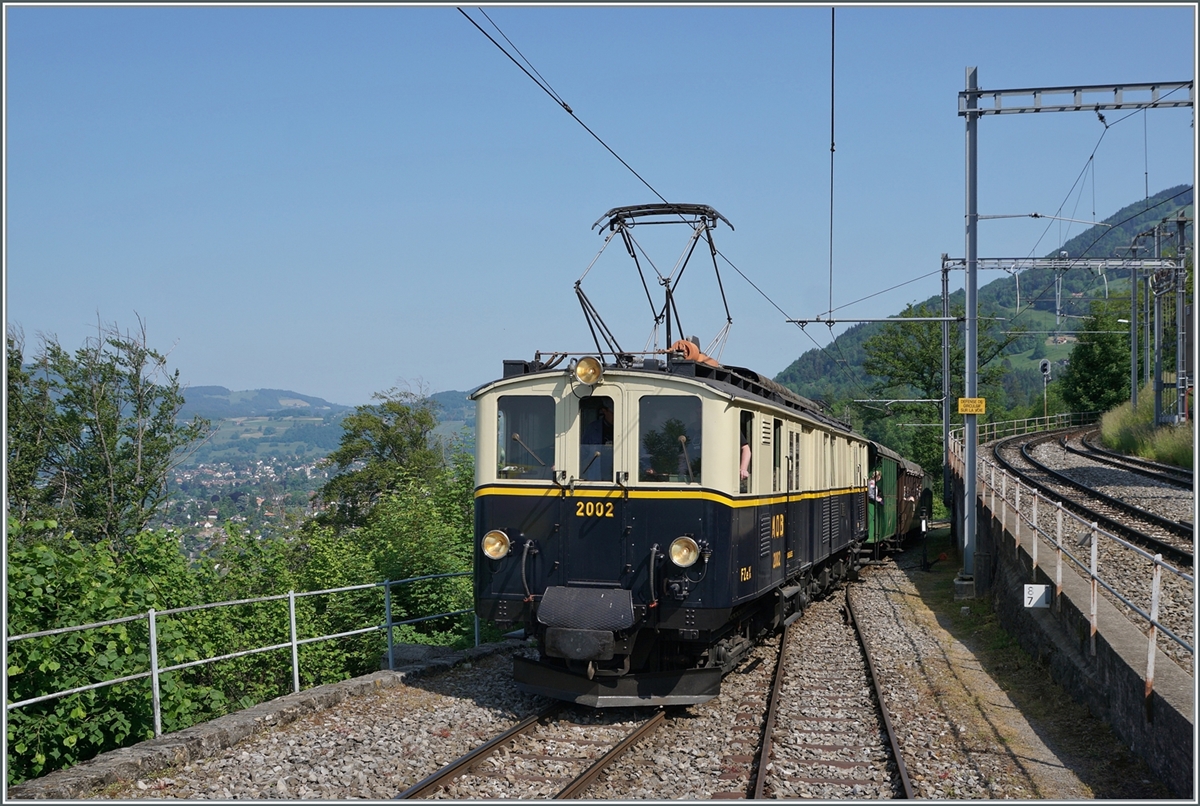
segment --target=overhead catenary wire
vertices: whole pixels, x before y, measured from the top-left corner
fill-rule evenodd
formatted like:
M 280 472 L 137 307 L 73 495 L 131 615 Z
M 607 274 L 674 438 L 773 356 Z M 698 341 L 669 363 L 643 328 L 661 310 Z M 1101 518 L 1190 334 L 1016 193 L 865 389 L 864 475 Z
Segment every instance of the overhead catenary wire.
M 458 11 L 529 78 L 574 119 L 598 142 L 658 198 L 662 203 L 668 203 L 665 197 L 655 188 L 582 121 L 566 101 L 554 90 L 533 65 L 516 47 L 493 20 L 480 8 L 480 12 L 529 67 L 522 64 L 468 14 L 459 6 Z M 714 247 L 714 252 L 765 300 L 787 320 L 793 318 L 723 253 Z M 809 339 L 859 391 L 866 395 L 859 382 L 844 366 L 846 360 L 844 356 L 839 360 L 829 353 L 825 346 L 820 345 L 811 335 L 806 333 Z M 831 92 L 831 161 L 830 276 L 830 306 L 832 310 L 833 182 L 833 101 Z M 834 78 L 831 71 L 831 85 Z
M 572 108 L 553 91 L 548 85 L 532 74 L 460 7 L 457 7 L 461 14 L 467 19 L 536 84 L 575 120 L 602 146 L 653 193 L 663 204 L 668 203 L 665 197 L 660 193 L 601 138 L 576 115 Z M 499 31 L 499 27 L 489 18 L 489 22 Z M 501 30 L 501 35 L 508 41 Z
M 651 185 L 579 118 L 573 110 L 545 81 L 534 75 L 537 71 L 530 62 L 529 70 L 524 66 L 460 7 L 459 12 L 469 21 L 537 85 L 573 118 L 595 139 L 656 196 L 662 203 L 668 203 L 665 197 Z M 788 314 L 724 254 L 716 250 L 718 255 L 773 307 L 787 318 Z M 506 42 L 512 43 L 489 16 L 488 20 Z
M 1068 199 L 1080 182 L 1090 169 L 1092 178 L 1093 204 L 1092 218 L 1095 219 L 1095 157 L 1109 129 L 1125 121 L 1142 110 L 1134 110 L 1111 123 L 1096 109 L 1097 118 L 1104 128 L 1075 181 L 1067 194 Z M 1038 302 L 1056 285 L 1053 279 L 1023 307 L 1013 317 L 1014 321 Z M 1110 231 L 1151 210 L 1188 192 L 1189 189 L 1142 210 L 1116 224 L 1109 226 Z M 1096 237 L 1079 255 L 1073 256 L 1074 261 L 1086 257 L 1090 251 L 1107 233 L 1105 232 Z M 1054 223 L 1050 222 L 1030 251 L 1028 256 L 1032 256 L 1038 249 L 1038 245 Z M 1061 213 L 1067 199 L 1064 199 L 1057 212 Z M 1172 90 L 1163 97 L 1168 97 L 1183 87 Z M 1146 178 L 1146 193 L 1148 199 L 1148 178 Z M 1064 272 L 1073 267 L 1069 263 Z
M 503 46 L 460 7 L 458 9 L 465 18 L 503 53 L 554 101 L 558 105 L 572 117 L 581 127 L 645 186 L 663 203 L 668 203 L 665 197 L 584 122 L 579 117 L 570 106 L 549 84 L 488 15 L 480 8 L 480 12 L 529 67 L 528 68 L 510 54 Z M 833 216 L 834 186 L 835 123 L 834 118 L 835 107 L 832 89 L 835 81 L 834 66 L 834 54 L 831 42 L 831 122 L 830 173 L 830 313 L 834 310 L 832 304 L 833 248 L 834 220 Z M 766 301 L 787 319 L 793 318 L 725 255 L 718 250 L 715 252 Z M 821 345 L 810 334 L 805 333 L 815 346 L 845 374 L 855 386 L 859 386 L 856 379 Z M 936 272 L 931 272 L 896 286 L 892 289 L 927 277 Z M 855 302 L 859 302 L 884 292 L 878 292 Z M 831 14 L 831 40 L 833 36 L 833 19 Z M 1035 298 L 1035 301 L 1045 294 L 1045 290 Z
M 1158 207 L 1173 201 L 1193 190 L 1191 186 L 1173 195 L 1135 213 L 1111 226 L 1110 229 L 1114 229 Z M 1047 285 L 1013 316 L 1013 321 L 1043 298 L 1054 286 L 1053 281 Z M 1083 259 L 1091 249 L 1108 232 L 1105 232 L 1098 236 L 1085 248 L 1081 254 L 1073 258 L 1068 258 L 1068 266 L 1064 271 L 1069 270 L 1075 261 Z
M 537 81 L 567 112 L 572 112 L 570 107 L 552 87 L 536 68 L 524 55 L 491 18 L 483 8 L 476 8 L 488 21 L 537 76 Z
M 1143 110 L 1134 110 L 1111 123 L 1110 123 L 1097 111 L 1098 118 L 1104 128 L 1082 168 L 1055 214 L 1056 216 L 1061 214 L 1066 203 L 1081 181 L 1088 174 L 1089 168 L 1092 172 L 1093 196 L 1095 183 L 1094 170 L 1094 158 L 1110 128 L 1119 124 Z M 1053 225 L 1051 220 L 1026 257 L 1032 257 L 1038 250 L 1040 243 Z M 1184 88 L 1180 86 L 1171 90 L 1163 96 L 1164 100 Z M 1093 221 L 1095 218 L 1095 204 L 1093 199 Z M 1077 257 L 1086 257 L 1087 249 L 1085 252 Z M 1148 184 L 1146 194 L 1148 198 Z M 1088 248 L 1094 245 L 1095 240 Z

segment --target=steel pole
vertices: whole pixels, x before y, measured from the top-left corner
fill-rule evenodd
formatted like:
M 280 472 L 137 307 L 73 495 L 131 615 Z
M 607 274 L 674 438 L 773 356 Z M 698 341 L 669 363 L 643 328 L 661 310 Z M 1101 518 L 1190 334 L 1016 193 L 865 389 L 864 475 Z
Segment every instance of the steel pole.
M 1176 411 L 1175 423 L 1184 423 L 1186 387 L 1186 378 L 1190 369 L 1186 363 L 1186 301 L 1185 232 L 1186 220 L 1181 213 L 1177 219 L 1178 230 L 1177 251 L 1178 269 L 1176 273 Z
M 949 444 L 950 414 L 949 404 L 950 398 L 950 381 L 949 312 L 949 293 L 948 289 L 949 279 L 948 255 L 943 254 L 941 295 L 942 307 L 942 391 L 943 395 L 942 406 L 943 466 L 943 504 L 949 507 L 952 493 Z
M 1152 369 L 1152 339 L 1151 298 L 1152 290 L 1151 277 L 1148 273 L 1142 279 L 1143 287 L 1142 291 L 1143 365 L 1143 373 L 1142 388 L 1150 386 Z
M 1137 269 L 1135 264 L 1130 266 L 1130 281 L 1131 303 L 1129 324 L 1130 328 L 1131 359 L 1130 378 L 1130 395 L 1131 405 L 1136 409 L 1138 398 L 1137 326 Z
M 969 67 L 965 70 L 968 94 L 966 102 L 966 204 L 965 361 L 965 397 L 974 398 L 977 392 L 977 270 L 978 266 L 977 159 L 978 97 L 974 91 L 978 89 L 977 67 Z M 976 497 L 978 422 L 976 414 L 964 414 L 964 448 L 963 567 L 960 573 L 961 585 L 956 585 L 956 594 L 968 598 L 974 598 L 974 584 L 977 504 Z
M 1163 408 L 1162 345 L 1163 337 L 1162 302 L 1159 290 L 1155 287 L 1154 294 L 1154 375 L 1153 381 L 1154 385 L 1154 423 L 1156 427 L 1162 423 L 1163 417 Z

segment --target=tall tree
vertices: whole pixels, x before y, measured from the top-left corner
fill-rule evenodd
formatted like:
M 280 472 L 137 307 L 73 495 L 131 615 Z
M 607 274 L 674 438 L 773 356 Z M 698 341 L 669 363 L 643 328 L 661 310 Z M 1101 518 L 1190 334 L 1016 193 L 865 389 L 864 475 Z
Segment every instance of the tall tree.
M 1107 411 L 1129 398 L 1128 382 L 1130 354 L 1127 330 L 1117 322 L 1118 315 L 1128 304 L 1114 300 L 1092 302 L 1090 317 L 1084 320 L 1084 326 L 1061 381 L 1061 393 L 1064 400 L 1074 411 Z
M 376 403 L 359 406 L 343 420 L 343 434 L 338 448 L 327 457 L 327 463 L 336 466 L 338 472 L 321 490 L 321 497 L 328 506 L 321 519 L 324 523 L 338 527 L 353 527 L 365 524 L 372 508 L 385 495 L 399 488 L 407 479 L 428 479 L 444 465 L 442 451 L 431 435 L 437 424 L 436 403 L 426 396 L 394 388 L 374 395 Z
M 942 396 L 942 323 L 920 319 L 941 315 L 928 307 L 908 305 L 899 316 L 915 320 L 911 322 L 888 322 L 864 343 L 863 369 L 875 379 L 871 386 L 878 395 L 938 401 Z M 881 423 L 877 416 L 868 418 L 866 429 L 868 435 L 913 458 L 931 472 L 942 464 L 941 435 L 928 428 L 899 429 L 910 433 L 901 434 Z M 1000 339 L 982 329 L 979 333 L 979 387 L 993 397 L 1001 397 L 1003 392 L 998 383 L 1004 369 L 1000 357 L 1017 336 L 1015 331 Z M 964 391 L 965 352 L 961 324 L 951 323 L 950 355 L 951 401 Z M 940 405 L 936 402 L 915 404 L 898 404 L 888 407 L 888 414 L 902 414 L 909 423 L 932 425 L 940 421 Z M 951 313 L 963 316 L 961 305 Z
M 178 371 L 168 372 L 165 355 L 148 346 L 145 324 L 139 319 L 139 330 L 122 332 L 116 324 L 98 323 L 96 334 L 72 354 L 52 336 L 45 336 L 29 371 L 23 366 L 23 344 L 19 332 L 8 333 L 7 457 L 10 464 L 8 514 L 19 518 L 52 517 L 84 543 L 112 540 L 119 549 L 131 536 L 143 530 L 167 499 L 167 478 L 190 447 L 209 434 L 209 422 L 200 417 L 184 424 L 176 419 L 184 402 Z
M 915 393 L 923 399 L 940 399 L 942 395 L 942 335 L 940 322 L 919 320 L 924 317 L 941 316 L 928 307 L 908 305 L 899 317 L 914 318 L 913 322 L 887 322 L 879 333 L 867 339 L 864 345 L 863 369 L 875 379 L 874 388 L 877 393 Z M 1015 330 L 1000 340 L 980 328 L 978 348 L 980 386 L 989 386 L 996 383 L 1003 371 L 999 361 L 995 360 L 1017 336 Z M 965 354 L 961 324 L 952 322 L 950 352 L 951 393 L 964 389 Z M 964 311 L 959 307 L 951 315 L 962 317 Z

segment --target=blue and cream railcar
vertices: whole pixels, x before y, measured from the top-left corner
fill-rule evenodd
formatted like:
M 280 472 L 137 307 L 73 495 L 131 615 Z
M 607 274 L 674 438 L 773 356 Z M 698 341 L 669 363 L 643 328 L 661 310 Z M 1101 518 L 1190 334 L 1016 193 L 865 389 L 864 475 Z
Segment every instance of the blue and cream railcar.
M 514 676 L 520 690 L 596 706 L 699 703 L 717 696 L 722 675 L 738 665 L 761 635 L 798 616 L 807 602 L 850 574 L 868 534 L 866 484 L 873 445 L 808 401 L 749 370 L 725 366 L 683 348 L 664 359 L 624 360 L 618 367 L 588 356 L 561 367 L 539 362 L 506 361 L 504 377 L 477 390 L 475 591 L 477 615 L 506 629 L 518 624 L 538 641 L 539 659 L 514 658 Z M 740 478 L 743 444 L 750 447 L 748 478 Z

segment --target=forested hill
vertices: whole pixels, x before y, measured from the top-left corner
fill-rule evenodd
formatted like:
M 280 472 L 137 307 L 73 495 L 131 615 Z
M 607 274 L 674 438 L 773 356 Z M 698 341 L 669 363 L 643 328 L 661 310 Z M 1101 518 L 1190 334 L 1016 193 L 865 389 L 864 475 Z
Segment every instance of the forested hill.
M 1052 258 L 1065 251 L 1068 258 L 1125 258 L 1135 237 L 1163 221 L 1162 256 L 1174 256 L 1176 228 L 1172 221 L 1181 214 L 1192 216 L 1193 190 L 1189 185 L 1179 185 L 1127 206 L 1098 224 L 1042 256 Z M 872 379 L 862 374 L 863 342 L 884 328 L 880 322 L 852 326 L 824 348 L 812 347 L 776 376 L 775 380 L 808 397 L 830 403 L 871 396 L 866 394 Z M 1017 308 L 1018 281 L 1008 272 L 980 286 L 978 295 L 981 315 L 998 316 L 1030 331 L 1055 328 L 1054 272 L 1047 269 L 1031 269 L 1020 272 L 1020 317 Z M 1128 294 L 1128 276 L 1098 276 L 1085 268 L 1072 268 L 1062 274 L 1063 313 L 1071 317 L 1087 315 L 1092 300 L 1105 297 L 1105 281 L 1108 294 Z M 965 301 L 961 274 L 951 276 L 951 308 L 962 308 Z M 1031 340 L 1025 338 L 1010 349 L 1015 364 L 1020 365 L 1019 353 L 1035 354 Z M 1139 239 L 1138 257 L 1153 257 L 1153 238 Z M 931 315 L 941 315 L 940 294 L 917 304 L 929 307 Z M 1062 332 L 1068 335 L 1080 320 L 1070 317 L 1062 321 Z M 810 326 L 809 331 L 817 341 L 827 337 Z

